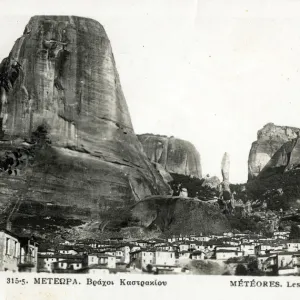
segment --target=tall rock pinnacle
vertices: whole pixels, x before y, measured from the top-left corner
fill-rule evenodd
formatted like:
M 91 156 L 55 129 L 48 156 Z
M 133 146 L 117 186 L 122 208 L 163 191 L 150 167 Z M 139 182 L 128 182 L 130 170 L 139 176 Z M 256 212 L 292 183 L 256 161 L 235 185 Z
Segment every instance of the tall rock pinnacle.
M 230 184 L 229 179 L 230 161 L 229 154 L 226 152 L 225 152 L 222 159 L 221 166 L 221 171 L 223 179 L 223 180 L 220 187 L 221 187 L 221 193 L 223 196 L 225 200 L 229 200 L 231 197 Z
M 229 182 L 229 178 L 230 164 L 230 158 L 228 153 L 226 152 L 225 152 L 222 159 L 221 166 L 221 174 L 222 172 L 223 181 L 225 181 Z
M 0 156 L 4 162 L 0 174 L 6 178 L 3 182 L 3 192 L 0 196 L 0 202 L 15 199 L 17 194 L 21 194 L 24 201 L 48 202 L 98 211 L 104 201 L 114 204 L 141 200 L 144 196 L 168 193 L 169 188 L 147 158 L 139 141 L 134 132 L 125 98 L 123 94 L 110 42 L 103 27 L 96 20 L 71 16 L 36 16 L 31 18 L 22 35 L 16 42 L 8 57 L 4 59 L 0 65 L 0 140 Z M 15 186 L 16 180 L 20 181 L 20 189 Z M 46 142 L 46 146 L 41 146 L 41 140 Z

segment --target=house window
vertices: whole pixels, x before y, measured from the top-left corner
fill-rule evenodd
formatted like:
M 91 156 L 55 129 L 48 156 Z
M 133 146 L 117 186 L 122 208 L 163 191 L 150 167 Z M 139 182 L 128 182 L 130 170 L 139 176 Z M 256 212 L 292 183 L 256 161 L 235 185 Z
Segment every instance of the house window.
M 81 266 L 79 265 L 81 264 L 77 264 L 77 267 Z
M 170 254 L 171 259 L 172 258 L 172 254 Z
M 6 238 L 6 249 L 5 254 L 9 254 L 9 248 L 10 244 L 9 246 L 10 242 L 10 239 L 8 238 Z

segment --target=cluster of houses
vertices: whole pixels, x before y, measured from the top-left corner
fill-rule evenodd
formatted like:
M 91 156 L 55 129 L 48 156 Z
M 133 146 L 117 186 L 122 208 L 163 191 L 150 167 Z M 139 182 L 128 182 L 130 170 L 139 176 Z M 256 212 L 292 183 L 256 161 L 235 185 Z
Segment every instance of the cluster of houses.
M 250 257 L 256 258 L 258 267 L 264 274 L 281 275 L 300 275 L 300 240 L 288 240 L 289 232 L 277 231 L 272 238 L 267 238 L 257 234 L 245 234 L 241 233 L 235 234 L 230 232 L 219 235 L 201 235 L 175 236 L 164 239 L 156 239 L 125 241 L 121 238 L 112 238 L 104 241 L 92 240 L 65 241 L 57 245 L 45 244 L 38 245 L 33 238 L 17 236 L 6 230 L 0 230 L 0 271 L 25 272 L 66 273 L 74 273 L 103 274 L 128 272 L 133 273 L 152 272 L 158 274 L 167 274 L 189 272 L 187 266 L 190 261 L 196 260 L 215 260 L 227 262 L 231 261 L 236 263 Z

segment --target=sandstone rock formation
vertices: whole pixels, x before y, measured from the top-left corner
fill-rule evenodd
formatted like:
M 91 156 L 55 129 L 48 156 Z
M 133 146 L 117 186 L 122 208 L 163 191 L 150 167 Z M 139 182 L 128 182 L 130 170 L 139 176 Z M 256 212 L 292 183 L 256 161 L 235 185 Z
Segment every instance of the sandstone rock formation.
M 134 132 L 126 102 L 122 90 L 110 42 L 102 25 L 92 19 L 70 16 L 34 16 L 29 22 L 23 34 L 16 42 L 8 57 L 4 59 L 0 65 L 0 151 L 1 161 L 0 171 L 1 181 L 0 204 L 4 208 L 21 199 L 22 203 L 21 208 L 27 203 L 37 202 L 41 203 L 45 214 L 50 213 L 50 206 L 67 207 L 63 214 L 78 215 L 80 210 L 85 217 L 90 218 L 93 213 L 96 217 L 103 204 L 120 205 L 141 200 L 145 196 L 169 193 L 169 187 L 145 155 L 142 146 Z
M 189 234 L 197 232 L 208 233 L 221 233 L 230 230 L 230 226 L 225 216 L 221 214 L 220 209 L 213 204 L 209 204 L 202 201 L 190 198 L 170 197 L 153 196 L 141 201 L 135 205 L 132 211 L 133 216 L 140 221 L 141 224 L 147 228 L 159 229 L 161 231 L 166 234 Z
M 262 129 L 258 131 L 257 137 L 257 141 L 253 142 L 249 155 L 248 164 L 248 176 L 249 180 L 254 179 L 260 173 L 270 160 L 275 153 L 285 143 L 294 139 L 298 136 L 300 129 L 298 128 L 283 126 L 278 126 L 271 123 L 267 123 Z
M 273 129 L 269 137 L 268 145 L 275 145 L 279 148 L 273 153 L 268 161 L 260 171 L 257 176 L 248 180 L 247 189 L 256 199 L 263 199 L 267 198 L 269 200 L 268 204 L 278 209 L 283 207 L 287 208 L 292 206 L 299 207 L 300 187 L 300 180 L 299 176 L 300 172 L 300 152 L 299 129 L 272 125 L 268 126 Z M 249 161 L 249 171 L 251 166 Z
M 225 152 L 222 159 L 221 166 L 221 172 L 223 180 L 223 182 L 229 182 L 229 178 L 230 164 L 230 158 L 228 153 L 226 152 Z
M 200 178 L 202 177 L 201 163 L 199 154 L 195 147 L 190 142 L 179 139 L 173 137 L 169 137 L 160 135 L 146 134 L 137 135 L 142 144 L 146 154 L 152 162 L 156 162 L 163 166 L 167 172 L 194 176 Z

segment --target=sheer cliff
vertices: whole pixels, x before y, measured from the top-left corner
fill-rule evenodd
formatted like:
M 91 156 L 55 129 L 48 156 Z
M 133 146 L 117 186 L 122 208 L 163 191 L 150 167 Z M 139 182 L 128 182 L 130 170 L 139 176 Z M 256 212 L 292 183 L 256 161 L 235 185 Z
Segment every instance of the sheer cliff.
M 169 193 L 169 187 L 145 155 L 142 146 L 134 132 L 125 98 L 123 94 L 110 42 L 103 27 L 96 20 L 72 16 L 36 16 L 31 18 L 22 35 L 15 43 L 8 57 L 0 63 L 0 153 L 1 159 L 0 174 L 1 180 L 0 211 L 8 211 L 8 207 L 16 202 L 25 207 L 25 203 L 36 202 L 42 203 L 44 208 L 38 212 L 50 210 L 53 205 L 73 208 L 67 211 L 76 216 L 82 209 L 86 217 L 96 216 L 103 205 L 121 205 L 141 200 L 145 196 Z
M 252 146 L 249 157 L 249 179 L 247 185 L 247 189 L 257 198 L 263 197 L 268 199 L 270 207 L 278 208 L 282 207 L 287 208 L 291 206 L 299 206 L 300 186 L 300 146 L 299 133 L 300 129 L 283 126 L 277 126 L 273 124 L 267 124 L 263 129 L 258 132 L 258 140 Z M 256 173 L 250 173 L 256 168 Z M 260 152 L 253 151 L 259 149 Z M 264 160 L 261 159 L 263 156 Z
M 202 177 L 201 163 L 200 159 L 200 155 L 194 145 L 187 141 L 179 139 L 173 137 L 169 137 L 160 135 L 144 134 L 140 135 L 137 135 L 142 144 L 146 154 L 151 161 L 158 163 L 163 166 L 167 172 L 194 176 L 200 178 Z
M 259 174 L 267 164 L 278 149 L 279 150 L 282 145 L 298 136 L 299 128 L 290 127 L 286 126 L 278 126 L 271 123 L 267 123 L 262 129 L 258 131 L 257 136 L 257 140 L 253 143 L 249 154 L 248 165 L 248 178 L 251 180 L 258 176 Z

